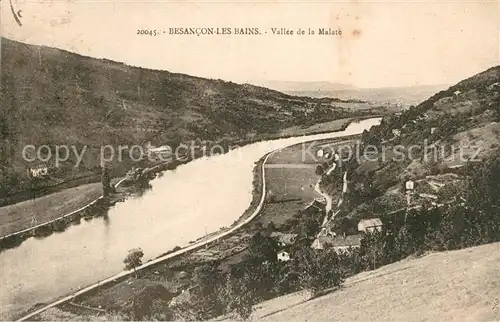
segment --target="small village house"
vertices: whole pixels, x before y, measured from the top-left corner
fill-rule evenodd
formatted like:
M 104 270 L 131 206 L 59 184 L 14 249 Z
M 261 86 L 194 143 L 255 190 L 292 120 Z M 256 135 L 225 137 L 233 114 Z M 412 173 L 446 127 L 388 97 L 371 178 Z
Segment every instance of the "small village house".
M 289 261 L 290 259 L 290 255 L 287 251 L 283 250 L 277 254 L 277 257 L 278 261 L 282 262 Z
M 383 226 L 382 222 L 380 218 L 369 218 L 371 219 L 367 219 L 361 220 L 358 224 L 358 231 L 363 232 L 370 232 L 381 231 Z
M 147 153 L 152 156 L 158 158 L 165 159 L 172 156 L 172 151 L 171 147 L 167 146 L 154 147 L 148 143 L 147 147 L 146 145 Z
M 286 233 L 276 232 L 272 232 L 270 236 L 275 239 L 277 240 L 279 246 L 282 247 L 289 246 L 294 244 L 296 240 L 297 234 Z
M 357 235 L 337 236 L 336 237 L 330 236 L 320 236 L 313 242 L 312 248 L 319 250 L 329 248 L 333 248 L 337 253 L 343 252 L 347 252 L 352 249 L 359 248 L 361 244 L 362 234 L 355 234 Z
M 401 135 L 401 130 L 399 129 L 392 129 L 392 133 L 394 137 L 397 137 Z
M 39 164 L 39 165 L 27 169 L 27 173 L 29 177 L 34 178 L 42 177 L 47 175 L 48 173 L 48 169 L 47 165 L 43 164 Z
M 405 187 L 406 191 L 413 191 L 414 189 L 415 182 L 412 180 L 408 180 L 407 182 L 406 180 Z

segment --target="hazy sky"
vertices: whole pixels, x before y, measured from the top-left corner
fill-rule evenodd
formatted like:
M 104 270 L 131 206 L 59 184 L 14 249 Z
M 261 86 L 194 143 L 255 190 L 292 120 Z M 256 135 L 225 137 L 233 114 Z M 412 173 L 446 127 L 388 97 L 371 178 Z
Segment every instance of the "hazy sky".
M 1 26 L 4 37 L 30 43 L 56 47 L 91 56 L 108 58 L 134 65 L 238 82 L 258 83 L 265 80 L 308 81 L 329 81 L 365 87 L 400 86 L 420 84 L 451 84 L 499 63 L 500 59 L 499 22 L 500 12 L 499 1 L 480 2 L 426 1 L 408 3 L 402 2 L 299 2 L 261 1 L 233 3 L 227 2 L 106 1 L 62 0 L 47 1 L 12 0 L 16 9 L 21 11 L 23 27 L 19 27 L 14 20 L 7 2 L 2 0 Z M 268 34 L 257 36 L 212 36 L 166 35 L 155 37 L 137 35 L 137 29 L 167 30 L 171 27 L 257 27 Z M 273 27 L 313 29 L 323 28 L 342 29 L 343 36 L 275 36 L 270 32 Z

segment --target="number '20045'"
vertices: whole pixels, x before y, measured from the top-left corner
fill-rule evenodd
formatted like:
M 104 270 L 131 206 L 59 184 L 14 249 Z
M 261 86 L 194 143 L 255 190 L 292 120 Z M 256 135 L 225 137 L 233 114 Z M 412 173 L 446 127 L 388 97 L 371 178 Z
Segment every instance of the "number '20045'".
M 139 29 L 137 31 L 138 36 L 139 35 L 148 35 L 155 36 L 159 33 L 155 30 Z

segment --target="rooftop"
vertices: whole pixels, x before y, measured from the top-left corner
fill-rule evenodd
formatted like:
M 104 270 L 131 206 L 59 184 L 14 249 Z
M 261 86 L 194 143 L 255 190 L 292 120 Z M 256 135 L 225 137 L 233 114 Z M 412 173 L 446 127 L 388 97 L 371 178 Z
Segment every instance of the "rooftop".
M 359 246 L 361 242 L 362 236 L 361 234 L 358 234 L 354 235 L 349 235 L 345 236 L 345 238 L 342 236 L 333 237 L 331 236 L 322 236 L 318 237 L 319 241 L 322 245 L 325 245 L 333 247 L 355 247 Z

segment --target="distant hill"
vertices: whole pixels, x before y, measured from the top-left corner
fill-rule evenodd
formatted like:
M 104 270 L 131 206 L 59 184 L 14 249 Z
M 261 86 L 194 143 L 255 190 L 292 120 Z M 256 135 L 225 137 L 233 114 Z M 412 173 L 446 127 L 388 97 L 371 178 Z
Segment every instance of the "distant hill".
M 285 93 L 293 95 L 302 95 L 321 98 L 322 97 L 334 97 L 346 100 L 357 99 L 370 102 L 385 103 L 400 104 L 405 107 L 409 107 L 411 105 L 417 105 L 436 93 L 450 86 L 448 85 L 424 85 L 422 86 L 396 87 L 376 88 L 351 88 L 328 90 L 321 89 L 284 91 Z
M 262 135 L 272 135 L 285 128 L 298 125 L 310 125 L 319 122 L 354 116 L 354 113 L 332 106 L 332 99 L 319 99 L 304 97 L 296 97 L 262 87 L 223 81 L 130 66 L 104 59 L 97 59 L 54 48 L 26 44 L 1 38 L 0 143 L 0 196 L 19 189 L 24 190 L 27 164 L 22 158 L 22 150 L 25 145 L 74 145 L 80 149 L 85 145 L 90 146 L 83 163 L 77 170 L 73 166 L 76 161 L 72 157 L 53 173 L 52 179 L 73 177 L 85 173 L 99 171 L 98 152 L 102 145 L 135 145 L 150 141 L 153 145 L 168 144 L 174 147 L 180 143 L 195 139 L 216 141 L 222 139 L 235 140 Z M 113 164 L 113 171 L 121 166 Z M 123 167 L 130 166 L 125 161 Z
M 270 80 L 262 83 L 263 86 L 284 92 L 303 92 L 303 93 L 320 91 L 321 92 L 329 92 L 339 90 L 352 90 L 356 88 L 352 85 L 322 81 L 312 81 L 308 82 L 294 81 L 282 81 Z

